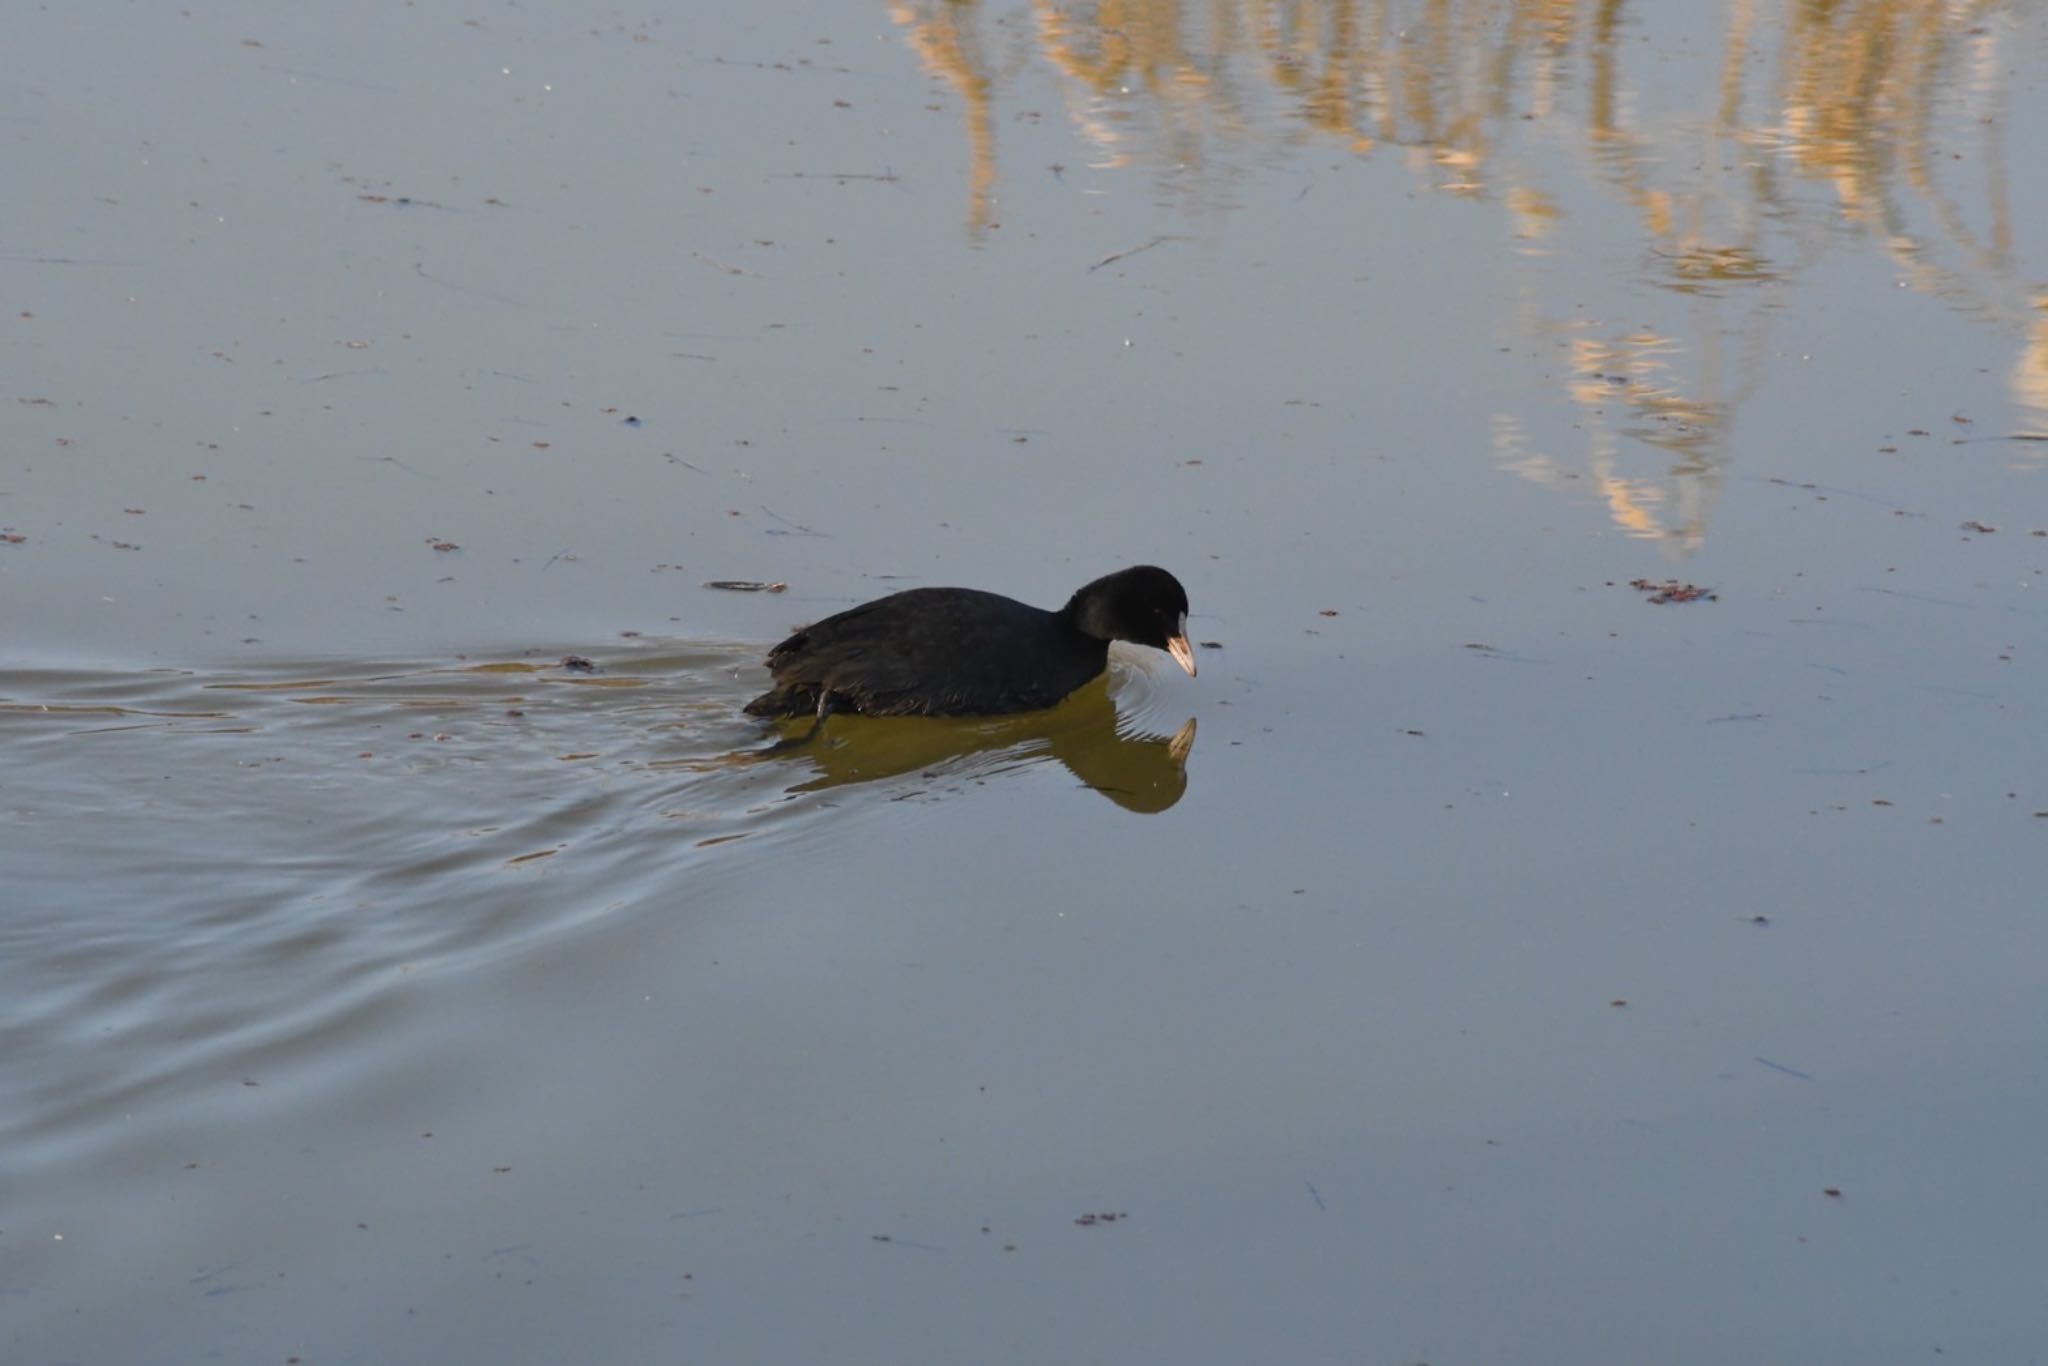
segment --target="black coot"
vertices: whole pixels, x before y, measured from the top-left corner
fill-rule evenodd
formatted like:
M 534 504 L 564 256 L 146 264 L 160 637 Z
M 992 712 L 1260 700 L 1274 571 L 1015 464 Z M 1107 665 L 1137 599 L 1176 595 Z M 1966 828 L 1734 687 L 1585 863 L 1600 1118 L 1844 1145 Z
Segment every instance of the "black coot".
M 783 640 L 766 658 L 776 686 L 747 704 L 746 712 L 760 716 L 814 715 L 820 719 L 835 711 L 882 715 L 984 715 L 1023 712 L 1050 707 L 1105 670 L 1109 641 L 1123 640 L 1168 651 L 1192 677 L 1197 670 L 1186 632 L 1188 601 L 1180 582 L 1163 569 L 1138 565 L 1084 585 L 1058 612 L 1045 611 L 997 594 L 962 588 L 922 588 L 896 593 L 821 620 Z

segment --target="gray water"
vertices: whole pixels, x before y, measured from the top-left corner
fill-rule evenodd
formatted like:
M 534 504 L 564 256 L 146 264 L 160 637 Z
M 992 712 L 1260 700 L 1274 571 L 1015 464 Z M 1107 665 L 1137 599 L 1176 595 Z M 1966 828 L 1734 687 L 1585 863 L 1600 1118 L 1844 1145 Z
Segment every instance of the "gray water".
M 2042 1196 L 2048 637 L 2048 163 L 2048 30 L 2037 7 L 1180 7 L 465 11 L 425 1 L 369 11 L 56 7 L 11 16 L 0 117 L 18 188 L 0 231 L 0 621 L 0 1354 L 10 1363 L 586 1361 L 2021 1362 L 2048 1354 Z M 1101 571 L 1164 563 L 1190 588 L 1201 676 L 1139 649 L 1052 713 L 954 722 L 842 718 L 795 750 L 739 711 L 791 627 L 896 587 L 963 582 L 1051 605 Z

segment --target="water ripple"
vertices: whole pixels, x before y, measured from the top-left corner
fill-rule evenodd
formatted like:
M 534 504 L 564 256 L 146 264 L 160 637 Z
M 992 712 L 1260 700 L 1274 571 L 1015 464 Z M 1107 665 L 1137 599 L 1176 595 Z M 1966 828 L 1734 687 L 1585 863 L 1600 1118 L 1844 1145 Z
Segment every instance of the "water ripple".
M 759 680 L 752 649 L 648 644 L 592 667 L 560 653 L 438 663 L 293 661 L 239 673 L 50 669 L 0 673 L 0 842 L 6 847 L 7 909 L 0 917 L 0 1042 L 11 1062 L 0 1091 L 0 1158 L 15 1173 L 149 1129 L 127 1123 L 143 1107 L 195 1105 L 229 1087 L 310 1086 L 396 1055 L 410 1003 L 453 971 L 519 954 L 588 923 L 647 905 L 694 905 L 768 858 L 859 836 L 859 810 L 878 812 L 1061 764 L 1122 807 L 1156 811 L 1178 799 L 1191 724 L 1175 743 L 1130 736 L 1163 717 L 1163 703 L 1140 675 L 1122 679 L 1126 718 L 1102 683 L 1051 714 L 958 723 L 834 718 L 830 734 L 796 752 L 765 759 L 763 728 L 738 710 Z M 853 813 L 839 787 L 863 785 Z

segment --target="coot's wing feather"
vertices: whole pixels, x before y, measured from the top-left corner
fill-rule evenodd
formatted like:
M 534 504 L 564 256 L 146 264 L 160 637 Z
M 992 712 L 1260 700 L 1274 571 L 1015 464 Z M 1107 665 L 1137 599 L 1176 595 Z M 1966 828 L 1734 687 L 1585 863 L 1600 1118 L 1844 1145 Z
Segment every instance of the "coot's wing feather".
M 1047 635 L 1032 623 L 972 616 L 945 622 L 927 622 L 916 632 L 888 636 L 846 656 L 827 678 L 833 693 L 848 696 L 858 710 L 871 714 L 987 714 L 1034 709 L 1055 704 L 1068 688 L 1050 688 L 1046 679 Z
M 756 701 L 760 715 L 815 710 L 820 694 L 828 694 L 841 709 L 877 714 L 969 714 L 1033 709 L 1052 705 L 1102 667 L 1073 657 L 1074 648 L 1055 615 L 999 595 L 964 589 L 914 589 L 864 604 L 813 624 L 778 645 L 767 658 L 778 688 Z
M 909 594 L 899 593 L 856 606 L 801 628 L 770 650 L 765 662 L 780 680 L 786 670 L 803 670 L 808 656 L 836 641 L 848 640 L 887 633 L 906 612 L 900 600 Z

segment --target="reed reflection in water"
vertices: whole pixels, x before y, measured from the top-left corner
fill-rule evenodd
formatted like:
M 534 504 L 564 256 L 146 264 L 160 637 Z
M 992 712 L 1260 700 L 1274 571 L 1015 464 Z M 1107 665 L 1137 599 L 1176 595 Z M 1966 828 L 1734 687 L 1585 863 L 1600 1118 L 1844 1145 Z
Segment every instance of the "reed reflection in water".
M 2009 155 L 2012 91 L 2041 40 L 2042 12 L 2011 1 L 1874 0 L 1834 5 L 1728 0 L 1705 20 L 1695 6 L 1540 0 L 1338 0 L 1296 5 L 1157 0 L 1016 6 L 921 0 L 888 11 L 927 71 L 960 99 L 970 148 L 966 230 L 989 242 L 1000 190 L 998 130 L 1037 119 L 1034 73 L 1051 81 L 1071 129 L 1078 171 L 1050 167 L 1061 182 L 1100 196 L 1128 187 L 1204 217 L 1237 209 L 1261 173 L 1302 163 L 1304 149 L 1335 149 L 1363 163 L 1393 152 L 1419 189 L 1491 207 L 1514 237 L 1495 333 L 1531 359 L 1571 421 L 1561 433 L 1546 413 L 1498 412 L 1492 422 L 1495 466 L 1603 510 L 1618 530 L 1683 557 L 1702 548 L 1725 481 L 1739 411 L 1772 381 L 1776 337 L 1813 321 L 1814 298 L 1790 287 L 1844 249 L 1882 258 L 1867 287 L 1911 289 L 2010 339 L 2014 436 L 2032 442 L 2048 431 L 2042 285 L 2019 255 Z M 1613 210 L 1634 242 L 1634 271 L 1618 282 L 1548 268 L 1553 261 L 1614 259 Z M 1673 58 L 1705 37 L 1720 49 L 1706 61 Z M 1572 350 L 1567 367 L 1551 363 L 1560 338 Z

